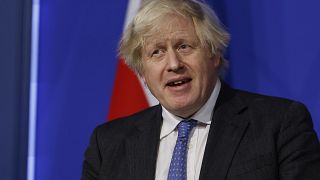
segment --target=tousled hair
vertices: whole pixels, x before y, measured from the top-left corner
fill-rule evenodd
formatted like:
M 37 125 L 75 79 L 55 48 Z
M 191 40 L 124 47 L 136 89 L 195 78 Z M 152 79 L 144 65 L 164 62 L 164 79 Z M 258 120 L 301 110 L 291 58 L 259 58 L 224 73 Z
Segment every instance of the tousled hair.
M 176 15 L 188 18 L 192 21 L 197 35 L 199 39 L 201 46 L 208 48 L 213 56 L 218 52 L 221 54 L 221 59 L 219 68 L 220 72 L 224 71 L 227 64 L 227 62 L 223 57 L 223 53 L 228 45 L 230 37 L 226 31 L 213 10 L 205 3 L 195 0 L 150 0 L 142 3 L 142 5 L 134 18 L 124 32 L 119 44 L 119 55 L 124 59 L 126 64 L 140 75 L 143 75 L 142 56 L 142 52 L 146 36 L 158 29 L 161 25 L 158 20 L 167 15 Z

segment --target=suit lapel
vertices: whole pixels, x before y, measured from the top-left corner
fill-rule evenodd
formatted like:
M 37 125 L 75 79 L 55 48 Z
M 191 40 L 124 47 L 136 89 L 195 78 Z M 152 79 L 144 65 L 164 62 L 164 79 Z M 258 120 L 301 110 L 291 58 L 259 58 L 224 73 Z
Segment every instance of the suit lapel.
M 223 84 L 214 112 L 212 123 L 210 129 L 202 164 L 200 176 L 200 180 L 205 180 L 214 178 L 216 180 L 225 180 L 227 173 L 232 161 L 233 156 L 243 136 L 248 125 L 248 120 L 244 116 L 247 106 L 235 96 L 235 91 Z
M 159 106 L 155 108 L 155 112 L 150 113 L 144 117 L 142 117 L 137 121 L 136 126 L 137 127 L 136 132 L 131 135 L 126 141 L 126 152 L 128 157 L 129 173 L 131 173 L 127 176 L 131 179 L 135 179 L 139 180 L 141 179 L 150 180 L 155 178 L 155 174 L 157 154 L 159 143 L 160 132 L 162 121 L 161 111 L 161 107 Z

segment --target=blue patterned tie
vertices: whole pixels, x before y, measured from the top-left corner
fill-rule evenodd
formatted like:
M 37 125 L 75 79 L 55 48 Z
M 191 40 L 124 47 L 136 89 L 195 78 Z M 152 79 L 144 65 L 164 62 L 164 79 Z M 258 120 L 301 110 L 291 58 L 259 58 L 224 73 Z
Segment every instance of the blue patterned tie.
M 168 176 L 168 180 L 186 180 L 187 178 L 186 172 L 187 168 L 187 149 L 188 145 L 189 135 L 192 129 L 196 126 L 197 122 L 197 121 L 193 120 L 189 120 L 189 121 L 184 120 L 179 123 L 177 127 L 178 129 L 178 136 L 175 147 L 173 153 L 170 165 Z

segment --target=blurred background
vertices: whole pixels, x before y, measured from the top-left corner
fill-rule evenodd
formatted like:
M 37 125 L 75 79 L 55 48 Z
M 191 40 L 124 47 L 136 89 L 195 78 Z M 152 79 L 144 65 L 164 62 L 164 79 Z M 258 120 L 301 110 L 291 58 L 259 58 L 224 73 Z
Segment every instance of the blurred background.
M 93 128 L 99 124 L 120 116 L 127 115 L 156 103 L 134 75 L 117 57 L 117 44 L 125 26 L 139 6 L 140 0 L 34 0 L 0 0 L 0 150 L 0 158 L 1 180 L 80 180 L 83 155 Z M 320 134 L 320 41 L 319 0 L 244 0 L 240 1 L 228 0 L 205 0 L 213 7 L 231 35 L 231 42 L 226 55 L 231 65 L 225 79 L 233 87 L 274 96 L 279 96 L 303 102 L 310 110 L 316 131 Z

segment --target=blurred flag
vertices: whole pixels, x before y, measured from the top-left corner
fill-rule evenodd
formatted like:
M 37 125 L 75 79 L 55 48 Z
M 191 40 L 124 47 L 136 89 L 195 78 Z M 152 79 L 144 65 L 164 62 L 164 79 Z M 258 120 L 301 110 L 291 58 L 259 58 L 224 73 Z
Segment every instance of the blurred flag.
M 144 109 L 150 106 L 157 104 L 157 100 L 152 96 L 150 92 L 135 72 L 134 72 L 125 64 L 123 59 L 119 59 L 116 72 L 115 83 L 113 89 L 111 100 L 109 108 L 109 113 L 107 119 L 110 120 L 124 116 L 127 116 L 134 113 Z M 131 21 L 138 9 L 140 4 L 140 0 L 135 1 L 129 1 L 127 10 L 125 24 L 124 28 L 126 28 L 129 22 Z

